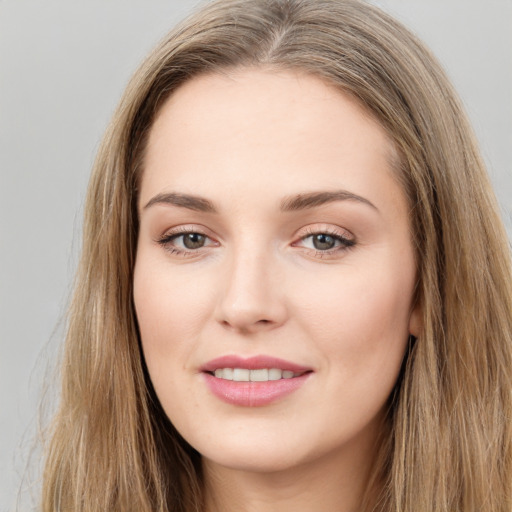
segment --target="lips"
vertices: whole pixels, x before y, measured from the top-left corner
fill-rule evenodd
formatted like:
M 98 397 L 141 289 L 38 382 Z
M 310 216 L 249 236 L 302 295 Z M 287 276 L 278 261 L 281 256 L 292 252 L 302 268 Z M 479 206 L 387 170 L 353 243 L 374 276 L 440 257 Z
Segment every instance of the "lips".
M 295 373 L 303 373 L 312 370 L 310 368 L 293 363 L 282 359 L 261 355 L 255 356 L 248 358 L 244 358 L 234 355 L 226 355 L 210 361 L 201 367 L 200 370 L 204 372 L 213 372 L 217 369 L 222 368 L 242 368 L 247 369 L 278 368 L 285 371 L 291 371 Z
M 223 401 L 234 405 L 246 407 L 264 406 L 283 398 L 298 389 L 305 383 L 312 373 L 312 369 L 284 360 L 267 356 L 256 356 L 245 359 L 238 356 L 228 355 L 213 360 L 200 367 L 206 383 L 212 393 Z

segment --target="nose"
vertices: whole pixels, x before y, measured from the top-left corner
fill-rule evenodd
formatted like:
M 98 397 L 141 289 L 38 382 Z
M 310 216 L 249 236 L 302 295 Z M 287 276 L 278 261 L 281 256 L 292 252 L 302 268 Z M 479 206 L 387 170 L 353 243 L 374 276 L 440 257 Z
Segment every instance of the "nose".
M 233 254 L 226 264 L 226 271 L 223 275 L 224 281 L 221 287 L 222 292 L 218 302 L 217 319 L 225 328 L 247 334 L 270 330 L 280 326 L 287 320 L 287 310 L 283 285 L 283 275 L 275 259 L 259 252 L 240 251 L 236 254 Z

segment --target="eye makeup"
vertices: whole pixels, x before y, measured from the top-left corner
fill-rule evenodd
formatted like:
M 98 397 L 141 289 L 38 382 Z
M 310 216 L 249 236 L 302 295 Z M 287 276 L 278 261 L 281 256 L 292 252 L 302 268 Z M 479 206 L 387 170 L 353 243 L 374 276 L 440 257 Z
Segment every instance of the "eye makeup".
M 345 230 L 329 227 L 319 226 L 318 228 L 308 227 L 305 232 L 297 241 L 292 243 L 291 247 L 305 250 L 309 254 L 319 258 L 336 257 L 356 244 L 354 237 Z M 218 247 L 220 244 L 196 226 L 180 226 L 165 233 L 155 241 L 165 250 L 170 254 L 184 257 L 197 256 L 210 248 Z

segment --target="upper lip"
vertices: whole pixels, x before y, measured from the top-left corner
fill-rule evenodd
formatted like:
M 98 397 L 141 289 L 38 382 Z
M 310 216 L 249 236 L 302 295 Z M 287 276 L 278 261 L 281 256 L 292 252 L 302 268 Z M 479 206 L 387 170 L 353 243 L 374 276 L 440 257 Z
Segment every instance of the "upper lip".
M 213 372 L 217 369 L 226 368 L 259 369 L 267 368 L 268 369 L 274 368 L 291 371 L 295 373 L 302 373 L 313 370 L 311 368 L 278 358 L 265 355 L 258 355 L 247 358 L 245 358 L 235 355 L 226 355 L 214 359 L 204 364 L 200 369 L 203 372 Z

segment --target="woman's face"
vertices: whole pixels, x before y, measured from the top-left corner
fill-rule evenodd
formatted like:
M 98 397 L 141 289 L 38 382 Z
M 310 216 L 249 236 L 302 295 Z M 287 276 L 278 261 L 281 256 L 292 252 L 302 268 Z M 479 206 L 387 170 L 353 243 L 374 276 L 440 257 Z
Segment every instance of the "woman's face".
M 184 438 L 212 464 L 243 470 L 276 471 L 329 457 L 355 464 L 373 445 L 388 398 L 397 378 L 409 335 L 419 333 L 419 313 L 412 303 L 416 274 L 407 203 L 392 168 L 396 155 L 383 129 L 352 100 L 319 79 L 299 73 L 246 69 L 224 75 L 199 76 L 179 88 L 162 108 L 150 134 L 140 192 L 140 229 L 134 280 L 134 298 L 144 354 L 151 379 L 164 411 Z

